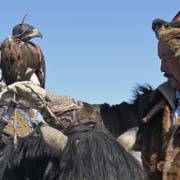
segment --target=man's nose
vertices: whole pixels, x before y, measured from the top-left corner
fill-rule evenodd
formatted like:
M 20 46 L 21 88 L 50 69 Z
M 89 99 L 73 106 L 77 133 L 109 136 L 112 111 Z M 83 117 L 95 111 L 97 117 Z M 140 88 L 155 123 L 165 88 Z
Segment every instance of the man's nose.
M 168 72 L 168 67 L 166 63 L 162 60 L 161 63 L 161 67 L 160 68 L 161 72 Z

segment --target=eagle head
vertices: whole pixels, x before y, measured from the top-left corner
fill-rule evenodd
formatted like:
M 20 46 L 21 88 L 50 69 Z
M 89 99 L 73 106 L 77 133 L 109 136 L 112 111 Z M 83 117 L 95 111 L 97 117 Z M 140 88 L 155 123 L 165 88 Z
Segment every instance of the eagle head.
M 19 24 L 13 27 L 12 34 L 12 36 L 20 39 L 24 41 L 28 41 L 35 37 L 41 37 L 42 39 L 42 34 L 34 27 L 31 25 L 24 23 L 20 23 L 22 24 Z

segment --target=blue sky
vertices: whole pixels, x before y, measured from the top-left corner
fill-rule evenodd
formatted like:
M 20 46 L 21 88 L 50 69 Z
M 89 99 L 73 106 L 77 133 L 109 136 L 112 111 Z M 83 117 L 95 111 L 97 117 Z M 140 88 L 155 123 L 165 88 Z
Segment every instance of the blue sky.
M 162 18 L 168 21 L 180 10 L 180 2 L 176 0 L 167 1 L 161 0 L 142 1 L 118 0 L 68 0 L 64 1 L 60 0 L 49 1 L 35 0 L 27 1 L 21 0 L 13 1 L 7 0 L 1 2 L 0 21 L 0 41 L 2 42 L 5 38 L 11 34 L 13 26 L 21 22 L 23 15 L 28 14 L 26 22 L 34 26 L 41 31 L 43 35 L 43 39 L 34 39 L 34 42 L 38 43 L 44 54 L 46 61 L 47 76 L 46 81 L 46 89 L 60 95 L 68 95 L 80 100 L 86 101 L 90 103 L 102 103 L 107 102 L 111 104 L 117 104 L 124 100 L 129 101 L 132 97 L 132 90 L 138 84 L 143 84 L 147 83 L 151 85 L 155 88 L 161 83 L 166 80 L 160 71 L 160 61 L 157 55 L 157 41 L 154 34 L 151 29 L 153 19 L 158 18 Z

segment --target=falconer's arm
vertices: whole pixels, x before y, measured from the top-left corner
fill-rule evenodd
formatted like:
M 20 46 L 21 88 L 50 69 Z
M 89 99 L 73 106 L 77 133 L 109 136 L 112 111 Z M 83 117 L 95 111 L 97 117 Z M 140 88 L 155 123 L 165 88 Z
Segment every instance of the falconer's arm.
M 43 118 L 49 125 L 58 129 L 61 129 L 67 126 L 81 122 L 87 122 L 92 121 L 99 124 L 99 125 L 107 127 L 114 135 L 118 136 L 124 132 L 128 129 L 132 127 L 138 126 L 137 112 L 134 106 L 125 102 L 123 102 L 117 105 L 101 104 L 91 104 L 84 102 L 75 100 L 75 99 L 68 96 L 61 96 L 53 94 L 48 92 L 44 89 L 28 81 L 22 82 L 17 82 L 13 84 L 6 87 L 0 94 L 0 105 L 7 105 L 16 95 L 16 101 L 18 102 L 18 106 L 22 109 L 33 108 L 38 110 L 41 114 Z

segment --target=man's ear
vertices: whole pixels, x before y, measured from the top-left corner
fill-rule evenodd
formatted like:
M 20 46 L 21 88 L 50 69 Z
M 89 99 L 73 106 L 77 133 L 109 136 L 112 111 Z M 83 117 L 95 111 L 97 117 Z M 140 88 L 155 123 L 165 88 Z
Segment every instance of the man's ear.
M 179 11 L 172 20 L 173 21 L 180 21 L 180 11 Z

